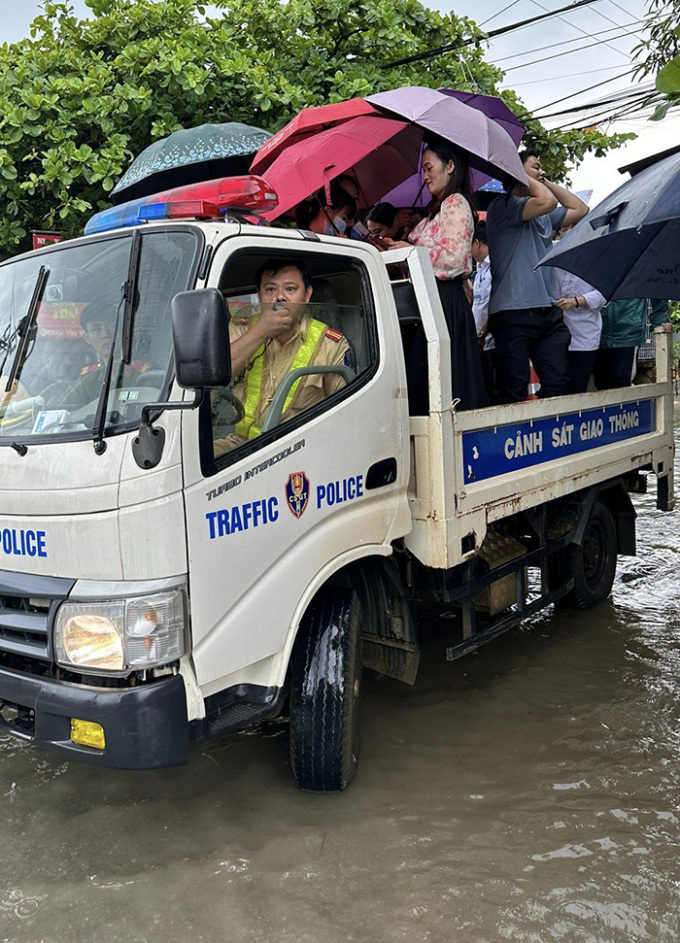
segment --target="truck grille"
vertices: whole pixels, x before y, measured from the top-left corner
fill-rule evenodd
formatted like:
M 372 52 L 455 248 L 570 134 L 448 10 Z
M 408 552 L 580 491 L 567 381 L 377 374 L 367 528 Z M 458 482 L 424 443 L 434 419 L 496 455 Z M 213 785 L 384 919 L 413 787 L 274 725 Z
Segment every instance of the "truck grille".
M 21 574 L 0 570 L 0 651 L 48 662 L 52 660 L 51 639 L 51 630 L 54 614 L 58 606 L 70 593 L 75 581 L 68 579 Z

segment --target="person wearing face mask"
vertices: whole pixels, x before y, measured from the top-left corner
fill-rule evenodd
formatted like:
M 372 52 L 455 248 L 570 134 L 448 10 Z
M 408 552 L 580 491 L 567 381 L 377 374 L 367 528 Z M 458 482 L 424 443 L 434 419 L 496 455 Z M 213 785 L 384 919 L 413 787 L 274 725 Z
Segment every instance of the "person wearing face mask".
M 324 190 L 318 192 L 310 199 L 299 205 L 296 215 L 296 220 L 299 228 L 309 230 L 320 235 L 340 236 L 345 237 L 348 229 L 352 226 L 357 217 L 357 202 L 348 192 L 335 181 L 330 184 L 329 193 L 330 201 L 328 201 Z
M 390 248 L 414 245 L 426 247 L 429 251 L 450 336 L 453 386 L 452 395 L 459 411 L 489 406 L 482 370 L 482 365 L 474 318 L 464 287 L 464 281 L 472 271 L 472 244 L 475 222 L 474 201 L 470 184 L 467 160 L 451 143 L 441 138 L 426 139 L 422 160 L 424 182 L 432 198 L 426 210 L 427 215 L 411 232 L 406 243 L 385 239 Z M 420 332 L 409 349 L 409 375 L 421 378 L 409 387 L 409 405 L 412 414 L 423 415 L 429 413 L 427 374 L 427 351 L 424 333 Z
M 216 456 L 260 434 L 262 424 L 276 392 L 288 373 L 298 368 L 326 365 L 353 366 L 349 345 L 343 334 L 314 317 L 310 302 L 313 290 L 309 273 L 303 262 L 291 259 L 272 259 L 261 267 L 255 277 L 261 310 L 255 317 L 234 317 L 229 324 L 235 397 L 243 405 L 243 414 L 234 432 L 224 439 L 216 440 L 214 446 Z M 285 401 L 281 422 L 291 419 L 343 387 L 346 382 L 338 372 L 304 375 L 294 383 Z

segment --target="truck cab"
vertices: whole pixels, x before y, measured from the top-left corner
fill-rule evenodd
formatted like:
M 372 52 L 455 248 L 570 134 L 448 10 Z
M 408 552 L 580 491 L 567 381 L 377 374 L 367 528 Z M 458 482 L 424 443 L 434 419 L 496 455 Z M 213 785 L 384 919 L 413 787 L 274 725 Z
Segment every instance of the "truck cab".
M 422 248 L 380 254 L 366 243 L 250 224 L 232 206 L 256 209 L 270 199 L 266 185 L 232 179 L 213 191 L 153 201 L 138 201 L 96 216 L 84 237 L 19 257 L 0 266 L 2 356 L 0 422 L 2 513 L 0 517 L 0 724 L 17 736 L 67 756 L 114 768 L 148 768 L 188 762 L 191 741 L 278 718 L 289 720 L 292 770 L 301 788 L 331 792 L 347 786 L 357 767 L 362 666 L 413 683 L 418 669 L 421 602 L 436 602 L 459 615 L 446 657 L 459 657 L 547 604 L 593 605 L 610 591 L 618 552 L 634 552 L 634 514 L 628 492 L 642 489 L 649 471 L 659 476 L 659 507 L 672 508 L 672 409 L 670 334 L 658 335 L 655 384 L 459 413 L 452 401 L 448 335 L 429 258 Z M 271 261 L 303 263 L 311 279 L 310 316 L 331 345 L 343 344 L 342 363 L 293 365 L 273 388 L 262 424 L 243 425 L 249 408 L 230 369 L 230 332 L 261 314 L 256 273 Z M 407 348 L 416 331 L 424 332 L 428 351 L 428 376 L 409 376 Z M 321 384 L 329 371 L 339 379 L 327 395 L 311 397 L 291 411 L 298 383 Z M 429 414 L 409 417 L 408 385 L 427 383 Z M 95 323 L 110 339 L 100 351 L 82 324 Z

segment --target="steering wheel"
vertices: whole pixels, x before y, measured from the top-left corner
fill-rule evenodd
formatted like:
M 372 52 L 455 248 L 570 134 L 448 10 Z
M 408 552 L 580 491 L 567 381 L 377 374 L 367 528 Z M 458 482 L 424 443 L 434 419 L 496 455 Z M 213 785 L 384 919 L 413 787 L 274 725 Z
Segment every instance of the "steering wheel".
M 221 438 L 233 432 L 245 414 L 245 410 L 243 404 L 230 389 L 221 389 L 215 402 L 211 404 L 217 414 L 213 419 L 213 438 Z
M 68 380 L 60 380 L 49 384 L 42 390 L 40 394 L 45 401 L 45 406 L 48 407 L 53 400 L 63 394 L 72 386 L 74 381 Z
M 167 371 L 159 369 L 151 369 L 144 372 L 140 372 L 136 377 L 132 378 L 131 386 L 138 387 L 155 387 L 162 388 L 165 382 L 167 375 Z

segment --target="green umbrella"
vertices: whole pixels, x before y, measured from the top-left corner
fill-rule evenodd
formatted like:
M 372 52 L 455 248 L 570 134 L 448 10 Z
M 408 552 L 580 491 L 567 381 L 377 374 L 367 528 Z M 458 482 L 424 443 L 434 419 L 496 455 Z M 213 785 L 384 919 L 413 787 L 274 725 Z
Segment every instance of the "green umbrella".
M 148 146 L 132 163 L 112 192 L 111 199 L 115 205 L 178 186 L 228 176 L 247 174 L 251 158 L 271 135 L 264 130 L 238 122 L 228 122 L 217 124 L 204 124 L 194 128 L 182 129 Z

